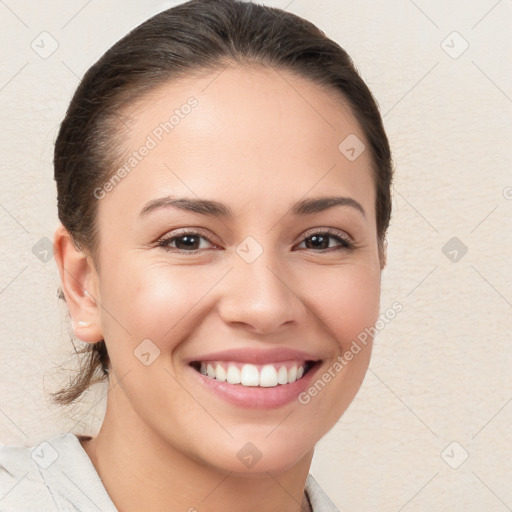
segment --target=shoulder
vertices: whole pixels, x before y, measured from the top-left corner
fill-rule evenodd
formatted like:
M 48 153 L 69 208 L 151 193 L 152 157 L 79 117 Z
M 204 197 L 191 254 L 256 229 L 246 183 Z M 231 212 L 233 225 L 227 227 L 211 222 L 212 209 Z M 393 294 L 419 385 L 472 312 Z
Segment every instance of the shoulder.
M 57 451 L 48 440 L 35 446 L 8 446 L 0 445 L 0 512 L 12 512 L 31 509 L 38 510 L 52 511 L 56 510 L 55 503 L 46 485 L 42 470 L 50 466 Z M 58 438 L 53 438 L 52 442 L 58 445 Z
M 0 512 L 18 512 L 30 510 L 45 512 L 87 510 L 91 509 L 91 499 L 96 501 L 100 510 L 111 511 L 115 510 L 89 458 L 83 449 L 77 436 L 70 433 L 62 433 L 33 446 L 0 446 Z
M 313 512 L 339 512 L 339 510 L 327 495 L 316 481 L 311 474 L 309 474 L 306 481 L 305 491 L 309 499 L 311 506 Z

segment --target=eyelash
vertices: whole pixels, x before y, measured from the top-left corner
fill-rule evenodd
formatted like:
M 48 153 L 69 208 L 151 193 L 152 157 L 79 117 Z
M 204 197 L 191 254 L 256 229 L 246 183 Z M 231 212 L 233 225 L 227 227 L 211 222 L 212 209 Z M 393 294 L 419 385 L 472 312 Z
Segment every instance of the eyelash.
M 311 238 L 315 235 L 319 235 L 326 236 L 337 241 L 339 243 L 339 247 L 329 247 L 326 249 L 314 250 L 316 249 L 304 249 L 311 251 L 321 253 L 343 251 L 350 251 L 356 248 L 356 244 L 333 230 L 326 229 L 311 232 L 299 243 L 302 244 L 306 240 Z M 179 239 L 190 235 L 204 239 L 209 243 L 215 246 L 215 244 L 205 235 L 197 231 L 189 230 L 173 236 L 163 238 L 157 242 L 157 246 L 160 247 L 169 252 L 176 252 L 182 254 L 196 255 L 201 249 L 186 250 L 169 247 L 169 244 Z

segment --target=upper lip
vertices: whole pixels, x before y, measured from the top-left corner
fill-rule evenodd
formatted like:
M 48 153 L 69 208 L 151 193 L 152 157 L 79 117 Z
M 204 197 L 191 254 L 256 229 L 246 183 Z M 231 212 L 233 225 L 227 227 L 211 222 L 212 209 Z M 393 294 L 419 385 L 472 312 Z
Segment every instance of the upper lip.
M 293 360 L 316 361 L 321 359 L 316 355 L 302 351 L 283 347 L 284 348 L 261 349 L 240 348 L 221 351 L 196 356 L 188 360 L 189 363 L 196 362 L 221 361 L 227 361 L 251 364 L 258 364 L 263 365 Z

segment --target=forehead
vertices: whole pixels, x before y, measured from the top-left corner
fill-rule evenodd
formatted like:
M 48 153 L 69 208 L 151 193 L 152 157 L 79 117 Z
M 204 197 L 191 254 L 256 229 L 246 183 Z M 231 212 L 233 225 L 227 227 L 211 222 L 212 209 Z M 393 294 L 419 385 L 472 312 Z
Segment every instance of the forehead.
M 355 132 L 364 138 L 362 131 L 346 100 L 339 91 L 324 86 L 288 70 L 260 65 L 242 65 L 229 64 L 220 69 L 195 71 L 191 75 L 167 82 L 145 95 L 128 108 L 130 124 L 135 127 L 132 136 L 152 132 L 170 120 L 172 125 L 172 138 L 176 138 L 188 128 L 199 132 L 210 140 L 217 139 L 220 130 L 231 137 L 225 140 L 226 145 L 244 141 L 247 146 L 252 140 L 256 144 L 261 142 L 279 144 L 282 139 L 309 139 L 312 143 L 336 144 L 339 138 Z M 191 111 L 185 106 L 193 98 L 197 104 Z M 184 118 L 188 118 L 186 123 L 180 123 Z
M 260 66 L 229 65 L 214 71 L 203 72 L 164 83 L 128 107 L 129 128 L 122 143 L 123 151 L 122 166 L 144 146 L 151 146 L 144 156 L 126 167 L 129 174 L 110 196 L 109 200 L 124 193 L 148 199 L 165 191 L 172 193 L 173 189 L 202 196 L 231 194 L 233 208 L 246 206 L 251 194 L 258 196 L 259 205 L 275 200 L 275 194 L 304 197 L 311 190 L 326 192 L 339 185 L 347 192 L 362 197 L 368 204 L 367 212 L 372 213 L 373 185 L 370 151 L 365 151 L 355 160 L 347 158 L 344 141 L 359 143 L 358 151 L 366 142 L 361 127 L 340 93 L 286 70 Z

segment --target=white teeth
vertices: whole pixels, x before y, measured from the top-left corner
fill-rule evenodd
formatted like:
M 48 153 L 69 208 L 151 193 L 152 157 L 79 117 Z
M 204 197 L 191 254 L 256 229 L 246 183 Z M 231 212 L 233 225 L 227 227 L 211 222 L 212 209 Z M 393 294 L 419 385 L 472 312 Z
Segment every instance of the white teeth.
M 238 384 L 241 382 L 241 378 L 240 371 L 236 366 L 232 365 L 231 364 L 228 368 L 227 373 L 227 377 L 226 379 L 229 384 Z
M 221 365 L 217 364 L 215 370 L 215 378 L 220 381 L 222 382 L 226 381 L 227 377 L 226 371 L 224 369 Z
M 200 373 L 213 379 L 231 384 L 239 384 L 249 387 L 274 387 L 295 382 L 303 377 L 305 370 L 303 365 L 294 365 L 289 368 L 282 364 L 280 365 L 267 364 L 262 367 L 258 367 L 252 364 L 245 364 L 241 366 L 231 363 L 208 363 L 202 362 L 200 366 Z
M 288 372 L 285 366 L 281 366 L 278 372 L 277 373 L 277 378 L 278 384 L 287 384 L 288 382 Z
M 295 382 L 297 379 L 297 366 L 292 366 L 288 371 L 288 382 L 291 383 Z
M 277 386 L 278 382 L 278 378 L 276 368 L 272 365 L 265 365 L 261 370 L 259 377 L 259 385 L 262 387 L 273 387 Z
M 241 375 L 241 384 L 245 386 L 259 386 L 259 373 L 257 368 L 253 365 L 249 364 L 245 364 L 242 368 Z

